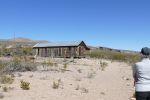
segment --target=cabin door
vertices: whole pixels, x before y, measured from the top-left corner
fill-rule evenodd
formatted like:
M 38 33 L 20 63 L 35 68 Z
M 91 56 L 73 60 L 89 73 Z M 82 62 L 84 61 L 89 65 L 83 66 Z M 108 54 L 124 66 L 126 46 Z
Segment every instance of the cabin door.
M 82 54 L 82 47 L 79 47 L 79 56 L 83 55 Z

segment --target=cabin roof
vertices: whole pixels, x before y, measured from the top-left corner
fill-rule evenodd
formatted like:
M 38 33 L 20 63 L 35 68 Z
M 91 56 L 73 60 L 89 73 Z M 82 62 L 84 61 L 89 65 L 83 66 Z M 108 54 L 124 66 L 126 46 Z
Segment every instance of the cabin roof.
M 60 41 L 62 42 L 58 42 L 44 43 L 39 43 L 33 46 L 33 48 L 37 48 L 48 47 L 61 47 L 72 46 L 76 46 L 80 45 L 80 43 L 84 42 L 82 41 Z

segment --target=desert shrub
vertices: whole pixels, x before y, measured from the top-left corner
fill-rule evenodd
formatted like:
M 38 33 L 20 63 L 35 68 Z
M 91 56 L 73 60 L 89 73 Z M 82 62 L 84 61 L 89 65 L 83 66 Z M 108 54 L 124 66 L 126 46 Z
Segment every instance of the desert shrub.
M 75 90 L 79 90 L 80 88 L 79 83 L 75 88 Z
M 14 72 L 19 71 L 20 72 L 31 71 L 35 71 L 37 68 L 35 64 L 34 63 L 24 62 L 15 63 L 17 62 L 11 62 L 6 66 L 5 71 L 6 72 Z
M 22 62 L 20 61 L 22 60 L 21 56 L 13 56 L 13 57 L 12 61 L 16 63 Z
M 44 61 L 40 64 L 42 64 L 43 68 L 47 67 L 47 63 L 48 62 Z
M 105 69 L 108 65 L 108 64 L 109 63 L 105 62 L 100 61 L 100 67 L 103 72 Z
M 53 65 L 58 66 L 56 64 L 58 63 L 56 63 L 50 59 L 47 61 L 45 59 L 42 63 L 43 66 L 55 66 Z
M 32 47 L 25 47 L 21 49 L 22 53 L 22 55 L 32 55 Z
M 67 67 L 67 63 L 66 62 L 63 66 L 64 69 L 67 69 L 68 65 Z
M 12 72 L 16 72 L 16 71 L 20 72 L 31 71 L 36 71 L 37 69 L 37 64 L 36 63 L 28 62 L 24 61 L 21 57 L 15 56 L 14 56 L 12 60 L 6 61 L 5 60 L 3 61 L 0 60 L 0 74 L 11 74 Z
M 2 90 L 3 92 L 7 92 L 11 90 L 14 90 L 14 87 L 12 87 L 2 86 Z
M 56 67 L 58 67 L 58 64 L 50 59 L 48 61 L 44 60 L 41 64 L 43 66 L 44 70 L 56 70 Z
M 21 56 L 20 59 L 21 57 L 22 61 L 29 62 L 34 62 L 34 59 L 36 59 L 32 56 Z
M 8 87 L 4 86 L 2 89 L 3 89 L 3 92 L 8 92 Z
M 63 73 L 66 71 L 69 71 L 67 70 L 68 66 L 68 63 L 65 62 L 62 67 L 61 70 L 62 74 Z
M 18 48 L 15 48 L 15 52 L 14 49 L 5 49 L 5 52 L 3 49 L 3 53 L 6 55 L 7 54 L 11 54 L 19 56 L 28 56 L 33 55 L 32 47 L 22 47 Z
M 2 61 L 0 60 L 0 70 L 5 69 L 3 68 L 7 65 Z
M 58 89 L 59 87 L 59 83 L 55 81 L 53 83 L 53 89 Z
M 37 66 L 36 63 L 22 61 L 19 57 L 14 57 L 13 60 L 12 59 L 9 63 L 8 61 L 4 69 L 5 74 L 6 73 L 10 73 L 18 71 L 19 72 L 32 71 L 33 71 L 37 70 Z
M 0 60 L 0 74 L 3 74 L 3 72 L 7 64 L 5 61 Z
M 115 60 L 123 62 L 133 63 L 139 60 L 140 59 L 140 55 L 137 53 L 138 54 L 134 53 L 136 54 L 132 53 L 134 54 L 130 53 L 123 53 L 111 51 L 106 51 L 108 50 L 104 51 L 106 50 L 95 50 L 87 52 L 86 51 L 85 55 L 91 57 L 92 58 L 107 59 L 111 60 Z
M 81 92 L 84 93 L 88 93 L 90 91 L 88 89 L 83 87 L 82 89 L 81 87 Z
M 30 83 L 26 81 L 22 80 L 23 81 L 19 81 L 21 82 L 20 87 L 24 90 L 29 90 L 30 88 Z
M 54 62 L 53 61 L 49 59 L 46 63 L 47 63 L 48 66 L 53 66 L 54 64 Z
M 11 49 L 10 49 L 3 47 L 2 47 L 0 51 L 0 56 L 8 56 L 6 57 L 11 56 Z
M 62 85 L 61 79 L 54 81 L 53 82 L 52 88 L 54 89 L 58 89 L 60 86 L 61 85 Z
M 53 66 L 58 67 L 58 63 L 56 61 L 53 65 Z
M 126 59 L 126 55 L 117 53 L 113 55 L 112 58 L 114 60 L 118 60 L 122 61 Z
M 14 82 L 14 78 L 8 75 L 4 75 L 0 77 L 0 83 L 5 84 L 12 84 Z

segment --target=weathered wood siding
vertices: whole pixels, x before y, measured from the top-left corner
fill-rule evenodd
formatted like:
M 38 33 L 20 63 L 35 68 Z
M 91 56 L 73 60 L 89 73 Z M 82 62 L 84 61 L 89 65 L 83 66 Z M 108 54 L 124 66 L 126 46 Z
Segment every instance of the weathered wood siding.
M 86 45 L 83 43 L 82 42 L 79 46 L 75 46 L 61 47 L 51 47 L 37 48 L 33 48 L 33 52 L 35 56 L 36 55 L 42 57 L 61 57 L 59 58 L 66 57 L 64 58 L 71 57 L 84 57 L 84 53 L 86 50 Z
M 34 48 L 33 51 L 34 55 L 40 56 L 43 57 L 78 57 L 79 55 L 78 50 L 79 52 L 78 47 L 63 47 L 57 48 L 59 47 L 55 48 Z

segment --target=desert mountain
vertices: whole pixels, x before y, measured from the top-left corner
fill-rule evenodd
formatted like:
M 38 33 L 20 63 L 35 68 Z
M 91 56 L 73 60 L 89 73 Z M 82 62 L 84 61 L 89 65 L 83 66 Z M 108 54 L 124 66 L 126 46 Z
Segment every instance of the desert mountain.
M 9 41 L 22 42 L 36 42 L 39 43 L 37 42 L 44 43 L 49 42 L 45 40 L 33 40 L 29 38 L 18 37 L 18 38 L 13 39 L 9 39 Z
M 38 43 L 46 43 L 49 41 L 43 40 L 33 40 L 29 38 L 20 37 L 13 39 L 14 38 L 10 39 L 0 39 L 0 46 L 2 46 L 6 47 L 10 45 L 16 44 L 21 45 L 27 45 L 32 46 Z

